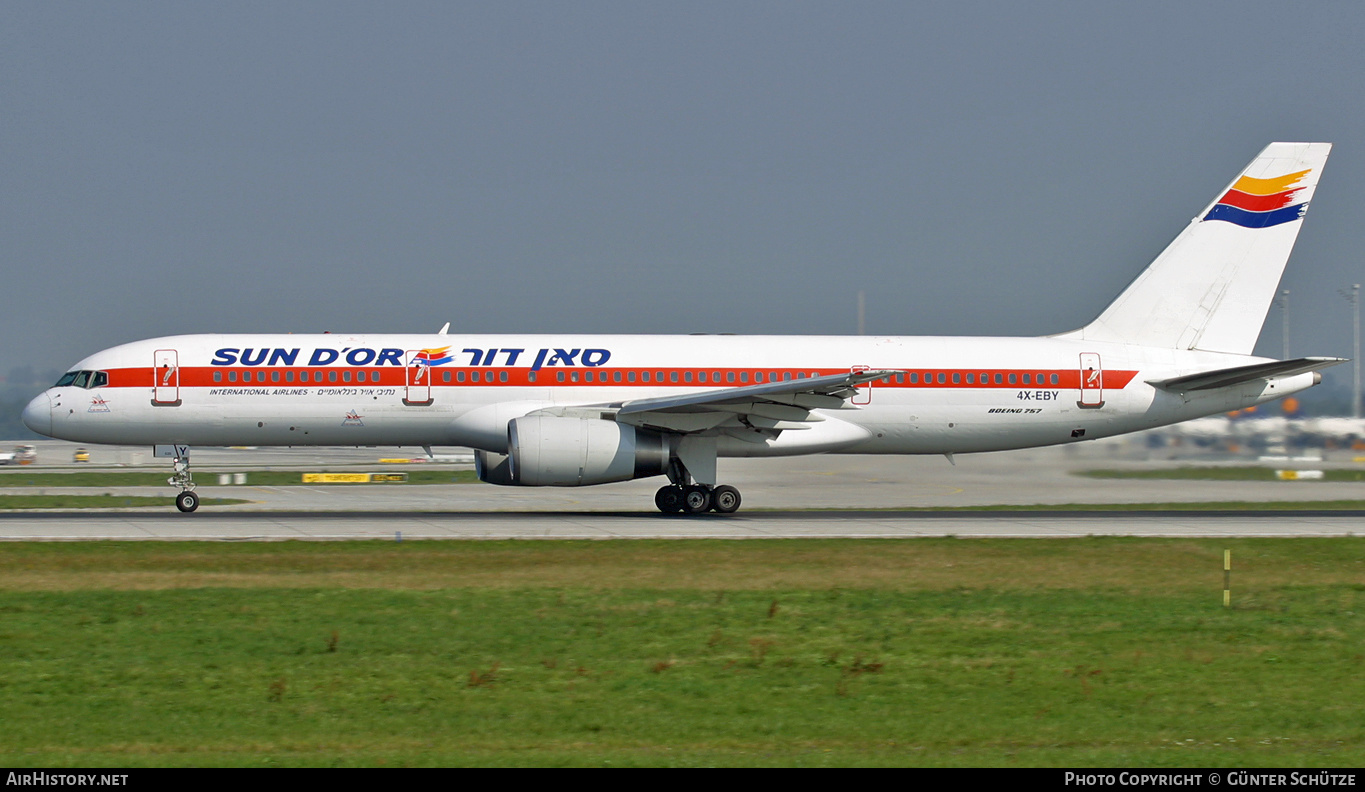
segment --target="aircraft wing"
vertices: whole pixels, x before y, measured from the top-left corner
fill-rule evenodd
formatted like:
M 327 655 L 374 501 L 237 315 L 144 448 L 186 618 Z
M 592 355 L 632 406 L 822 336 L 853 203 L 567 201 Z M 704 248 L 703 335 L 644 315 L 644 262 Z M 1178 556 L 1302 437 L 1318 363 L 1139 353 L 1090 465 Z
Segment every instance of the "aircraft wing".
M 1165 380 L 1147 380 L 1148 384 L 1164 390 L 1182 392 L 1222 388 L 1262 379 L 1285 377 L 1317 370 L 1347 362 L 1345 358 L 1308 357 L 1296 359 L 1255 364 L 1192 374 Z
M 860 385 L 900 373 L 895 370 L 870 370 L 705 391 L 680 395 L 631 400 L 614 405 L 618 422 L 665 431 L 687 433 L 711 430 L 759 443 L 776 436 L 780 431 L 805 429 L 825 419 L 811 410 L 842 408 Z

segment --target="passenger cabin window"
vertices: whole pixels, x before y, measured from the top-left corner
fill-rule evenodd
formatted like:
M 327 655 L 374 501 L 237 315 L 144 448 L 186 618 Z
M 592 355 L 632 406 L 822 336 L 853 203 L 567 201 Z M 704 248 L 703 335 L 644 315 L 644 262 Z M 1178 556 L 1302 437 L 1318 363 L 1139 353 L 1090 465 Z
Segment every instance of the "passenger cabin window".
M 632 371 L 627 372 L 627 381 L 632 383 L 636 382 L 637 377 L 636 372 Z
M 466 374 L 463 370 L 456 373 L 456 381 L 462 383 L 466 381 Z
M 499 372 L 499 381 L 504 383 L 508 381 L 508 372 L 504 370 L 504 371 Z
M 650 372 L 646 371 L 640 373 L 641 382 L 650 382 Z
M 351 380 L 351 372 L 348 370 L 342 372 L 342 381 L 349 383 Z
M 1057 374 L 1050 374 L 1050 384 L 1057 385 L 1059 380 Z
M 1002 384 L 1002 374 L 996 373 L 994 376 L 994 384 Z
M 448 383 L 451 381 L 451 372 L 447 370 L 442 372 L 442 381 Z
M 912 384 L 918 384 L 918 374 L 912 371 L 909 375 L 909 382 Z
M 481 382 L 481 373 L 477 371 L 470 372 L 470 378 L 471 382 Z
M 237 372 L 233 371 L 228 371 L 228 382 L 237 382 Z
M 945 383 L 946 379 L 946 374 L 940 371 L 937 375 L 937 383 L 941 384 Z
M 337 372 L 334 370 L 328 372 L 328 381 L 335 383 L 337 380 Z
M 301 371 L 299 374 L 299 382 L 309 382 L 309 372 L 305 371 Z
M 367 382 L 367 375 L 365 371 L 361 370 L 356 373 L 357 382 Z
M 1013 373 L 1009 373 L 1008 378 L 1009 384 L 1014 385 L 1012 384 L 1017 384 L 1017 375 Z
M 222 382 L 222 371 L 213 371 L 213 382 Z
M 287 371 L 285 374 L 285 381 L 291 383 L 294 381 L 295 375 L 293 371 Z
M 669 380 L 674 383 L 678 382 L 678 371 L 674 371 L 670 373 Z
M 690 371 L 684 373 L 684 382 L 689 383 L 693 382 L 693 373 Z
M 961 374 L 958 372 L 954 372 L 952 375 L 952 382 L 955 384 L 961 384 Z
M 1031 375 L 1027 373 L 1022 375 L 1022 384 L 1026 385 L 1031 384 Z
M 974 384 L 974 373 L 968 373 L 964 376 L 966 376 L 966 384 Z
M 557 373 L 557 381 L 561 383 L 565 381 L 565 374 L 562 370 Z
M 280 371 L 271 371 L 270 377 L 272 382 L 280 382 Z

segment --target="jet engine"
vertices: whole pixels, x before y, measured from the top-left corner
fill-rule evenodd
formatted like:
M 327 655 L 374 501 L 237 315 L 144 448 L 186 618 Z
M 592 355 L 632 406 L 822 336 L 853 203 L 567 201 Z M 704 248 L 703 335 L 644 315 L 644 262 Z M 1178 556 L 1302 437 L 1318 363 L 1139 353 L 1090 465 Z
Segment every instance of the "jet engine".
M 657 433 L 608 420 L 545 416 L 527 416 L 511 420 L 508 425 L 508 455 L 475 451 L 476 471 L 481 481 L 501 485 L 532 486 L 585 486 L 666 474 L 669 461 L 669 447 L 663 436 Z

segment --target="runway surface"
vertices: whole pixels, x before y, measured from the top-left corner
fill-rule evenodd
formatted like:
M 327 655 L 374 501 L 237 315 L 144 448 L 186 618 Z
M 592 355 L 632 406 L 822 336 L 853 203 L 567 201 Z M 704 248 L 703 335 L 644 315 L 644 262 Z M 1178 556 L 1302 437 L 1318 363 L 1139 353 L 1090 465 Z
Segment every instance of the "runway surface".
M 581 488 L 508 488 L 482 484 L 368 485 L 216 486 L 212 470 L 415 470 L 414 466 L 380 464 L 379 459 L 408 453 L 374 449 L 217 449 L 201 454 L 200 495 L 244 499 L 238 506 L 206 506 L 187 516 L 169 507 L 0 513 L 0 541 L 130 539 L 196 540 L 375 539 L 525 539 L 865 537 L 1068 537 L 1092 535 L 1169 536 L 1340 536 L 1365 533 L 1365 512 L 1318 509 L 1218 512 L 1170 509 L 1160 511 L 984 510 L 989 506 L 1043 506 L 1067 504 L 1365 501 L 1365 483 L 1097 479 L 1076 475 L 1086 469 L 1218 463 L 1200 460 L 1140 459 L 1128 447 L 1097 444 L 958 457 L 954 466 L 942 457 L 859 457 L 825 456 L 756 460 L 721 460 L 721 480 L 741 488 L 745 503 L 737 515 L 660 515 L 653 507 L 653 492 L 663 482 L 653 479 Z M 70 448 L 40 448 L 40 468 L 70 467 Z M 121 495 L 172 495 L 168 487 L 100 487 L 95 491 Z M 56 494 L 92 491 L 18 486 L 3 488 L 9 494 Z M 1347 455 L 1327 466 L 1361 467 Z M 922 511 L 922 507 L 964 507 L 973 511 Z M 151 463 L 126 465 L 123 469 L 157 470 Z M 423 469 L 457 469 L 468 466 L 426 464 Z
M 57 512 L 0 515 L 0 540 L 174 540 L 539 539 L 721 538 L 726 539 L 790 538 L 1029 537 L 1129 536 L 1236 537 L 1349 536 L 1363 531 L 1365 512 L 1179 512 L 931 512 L 832 510 L 828 511 L 757 511 L 733 515 L 682 516 L 643 513 L 567 512 L 435 512 L 428 513 L 338 512 L 203 512 L 189 516 L 174 512 L 100 513 Z

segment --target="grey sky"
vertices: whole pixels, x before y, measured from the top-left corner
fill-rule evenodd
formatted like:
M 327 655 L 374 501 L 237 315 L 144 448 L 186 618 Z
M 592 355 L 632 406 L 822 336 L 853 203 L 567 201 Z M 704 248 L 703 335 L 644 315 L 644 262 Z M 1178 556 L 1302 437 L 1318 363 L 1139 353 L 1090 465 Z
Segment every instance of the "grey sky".
M 866 290 L 869 333 L 1035 335 L 1070 329 L 1090 319 L 1270 140 L 1326 140 L 1337 143 L 1288 271 L 1294 354 L 1350 354 L 1350 311 L 1335 290 L 1365 280 L 1364 3 L 449 3 L 37 3 L 0 1 L 0 365 L 62 368 L 100 347 L 161 334 L 248 331 L 434 331 L 449 320 L 455 333 L 504 331 L 854 333 L 857 290 Z M 1279 317 L 1273 310 L 1258 351 L 1279 355 Z

